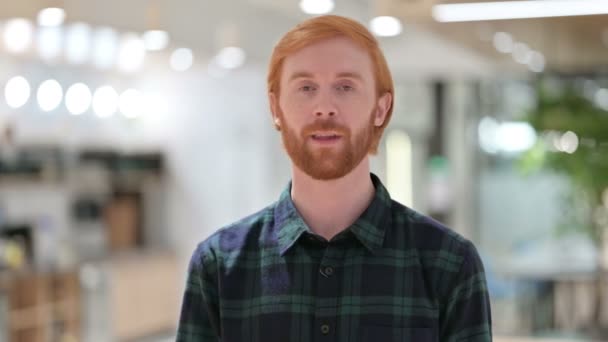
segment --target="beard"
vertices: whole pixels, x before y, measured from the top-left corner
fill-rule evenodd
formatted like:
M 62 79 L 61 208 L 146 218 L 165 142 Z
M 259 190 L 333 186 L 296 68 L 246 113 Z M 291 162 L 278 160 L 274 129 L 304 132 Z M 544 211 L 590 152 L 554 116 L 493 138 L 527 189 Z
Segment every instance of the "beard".
M 279 116 L 282 122 L 281 133 L 284 147 L 293 163 L 301 170 L 312 178 L 318 180 L 331 180 L 341 178 L 351 172 L 366 157 L 370 150 L 374 129 L 374 121 L 373 112 L 370 112 L 370 120 L 365 127 L 353 135 L 349 128 L 338 124 L 332 119 L 317 120 L 304 128 L 298 133 L 286 124 L 283 112 L 279 110 Z M 340 141 L 335 146 L 327 147 L 312 146 L 311 135 L 314 131 L 334 131 L 341 136 Z

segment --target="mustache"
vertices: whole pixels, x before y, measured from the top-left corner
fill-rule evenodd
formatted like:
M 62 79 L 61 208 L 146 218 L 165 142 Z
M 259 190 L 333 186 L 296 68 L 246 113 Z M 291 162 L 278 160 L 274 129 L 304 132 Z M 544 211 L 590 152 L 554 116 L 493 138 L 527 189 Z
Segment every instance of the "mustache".
M 339 124 L 332 120 L 317 120 L 311 124 L 304 127 L 302 131 L 303 136 L 307 136 L 311 135 L 316 131 L 334 131 L 341 135 L 346 136 L 350 135 L 350 129 L 347 127 Z

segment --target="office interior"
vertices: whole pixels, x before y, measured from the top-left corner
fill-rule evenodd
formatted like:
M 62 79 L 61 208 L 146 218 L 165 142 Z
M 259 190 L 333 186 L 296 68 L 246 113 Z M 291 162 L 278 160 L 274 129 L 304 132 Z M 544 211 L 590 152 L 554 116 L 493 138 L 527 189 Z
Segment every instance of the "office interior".
M 395 110 L 371 166 L 396 200 L 442 222 L 475 243 L 484 263 L 492 307 L 494 339 L 499 342 L 608 341 L 608 234 L 608 2 L 603 0 L 554 1 L 352 0 L 195 0 L 22 0 L 0 2 L 0 341 L 174 341 L 188 261 L 196 245 L 218 229 L 277 200 L 290 178 L 290 162 L 272 125 L 266 90 L 266 74 L 271 50 L 283 33 L 304 19 L 328 13 L 348 16 L 365 24 L 378 38 L 395 80 Z

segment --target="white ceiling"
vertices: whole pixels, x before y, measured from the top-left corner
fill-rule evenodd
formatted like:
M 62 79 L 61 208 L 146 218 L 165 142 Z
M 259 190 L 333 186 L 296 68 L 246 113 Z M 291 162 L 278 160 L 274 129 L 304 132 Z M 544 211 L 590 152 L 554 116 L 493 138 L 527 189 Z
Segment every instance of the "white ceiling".
M 225 27 L 235 27 L 237 34 L 227 40 L 239 45 L 247 52 L 249 62 L 265 67 L 272 48 L 281 35 L 300 21 L 308 17 L 300 11 L 297 0 L 225 0 L 221 1 L 199 0 L 67 0 L 20 0 L 16 1 L 0 1 L 0 20 L 15 17 L 25 17 L 33 20 L 40 8 L 61 4 L 67 12 L 67 22 L 83 21 L 95 26 L 111 26 L 123 32 L 131 31 L 142 32 L 155 26 L 169 31 L 173 47 L 184 46 L 192 48 L 197 54 L 197 60 L 201 61 L 213 54 L 227 42 L 220 41 Z M 491 75 L 505 64 L 495 64 L 495 60 L 461 44 L 447 39 L 422 26 L 409 25 L 406 21 L 403 34 L 397 37 L 380 39 L 392 68 L 398 77 L 409 78 L 432 77 L 445 77 L 467 75 Z M 362 0 L 336 1 L 335 14 L 345 15 L 367 23 L 378 9 L 378 3 Z M 154 8 L 158 13 L 157 19 L 152 15 Z

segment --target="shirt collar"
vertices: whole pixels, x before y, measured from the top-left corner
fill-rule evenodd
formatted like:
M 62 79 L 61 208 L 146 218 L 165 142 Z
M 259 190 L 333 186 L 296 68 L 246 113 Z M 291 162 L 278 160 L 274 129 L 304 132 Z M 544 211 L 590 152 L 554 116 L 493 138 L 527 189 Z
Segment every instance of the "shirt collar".
M 355 222 L 348 228 L 367 249 L 373 253 L 382 246 L 384 240 L 386 221 L 390 218 L 391 202 L 390 195 L 379 179 L 375 174 L 370 173 L 371 180 L 375 188 L 375 194 L 370 204 Z M 282 193 L 274 209 L 274 220 L 281 256 L 290 249 L 304 232 L 312 232 L 306 224 L 298 212 L 291 198 L 291 180 L 285 189 Z

